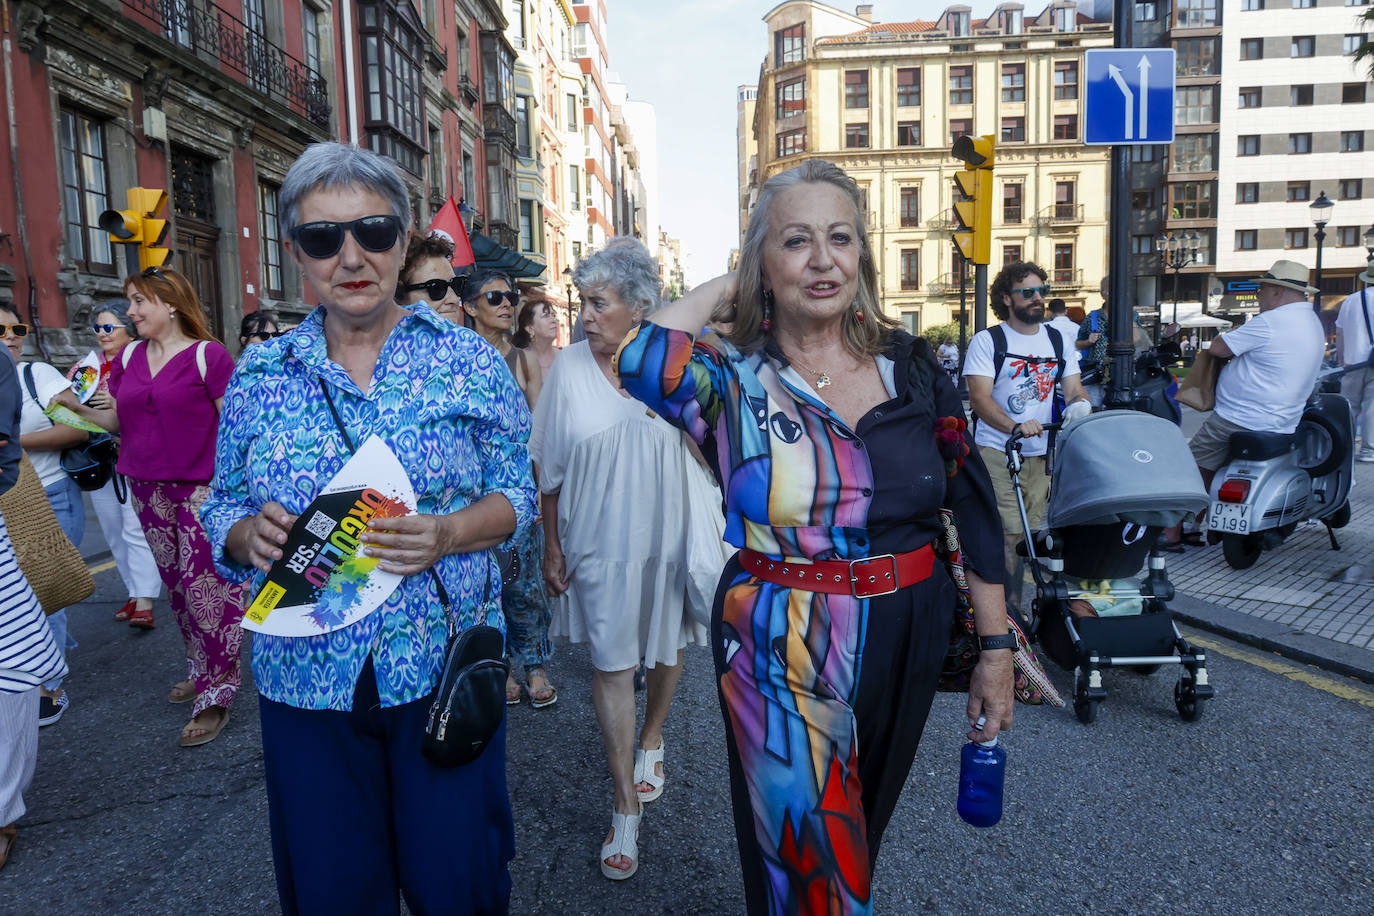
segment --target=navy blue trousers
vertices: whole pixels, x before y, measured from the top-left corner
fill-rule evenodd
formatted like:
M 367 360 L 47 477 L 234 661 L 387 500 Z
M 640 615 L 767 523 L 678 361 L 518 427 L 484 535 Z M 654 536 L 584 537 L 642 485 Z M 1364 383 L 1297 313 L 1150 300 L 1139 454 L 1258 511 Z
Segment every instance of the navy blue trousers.
M 419 752 L 429 700 L 381 709 L 370 659 L 355 688 L 352 712 L 303 710 L 260 697 L 260 712 L 273 855 L 280 902 L 284 916 L 397 914 L 402 893 L 411 912 L 423 916 L 508 913 L 511 884 L 507 864 L 514 854 L 513 823 L 505 775 L 505 726 L 477 761 L 451 770 L 434 766 Z

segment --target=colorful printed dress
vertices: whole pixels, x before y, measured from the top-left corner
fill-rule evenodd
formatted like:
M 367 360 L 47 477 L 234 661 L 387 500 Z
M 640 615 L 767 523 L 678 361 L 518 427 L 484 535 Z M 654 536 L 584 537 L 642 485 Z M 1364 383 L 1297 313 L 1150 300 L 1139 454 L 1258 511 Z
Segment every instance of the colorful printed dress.
M 870 877 L 883 832 L 907 776 L 930 706 L 947 643 L 955 590 L 941 566 L 925 581 L 872 600 L 805 591 L 757 580 L 731 560 L 712 615 L 712 644 L 727 735 L 735 819 L 749 913 L 871 913 Z M 850 559 L 914 550 L 938 537 L 942 505 L 956 512 L 968 565 L 989 582 L 1001 581 L 1001 529 L 987 472 L 973 451 L 949 480 L 934 437 L 937 417 L 963 415 L 949 378 L 931 361 L 912 373 L 913 338 L 893 332 L 886 355 L 875 360 L 892 398 L 869 411 L 852 431 L 794 372 L 771 340 L 764 351 L 745 355 L 723 341 L 695 344 L 691 335 L 645 323 L 629 335 L 618 356 L 618 371 L 625 389 L 694 437 L 716 464 L 724 491 L 727 542 L 783 559 Z

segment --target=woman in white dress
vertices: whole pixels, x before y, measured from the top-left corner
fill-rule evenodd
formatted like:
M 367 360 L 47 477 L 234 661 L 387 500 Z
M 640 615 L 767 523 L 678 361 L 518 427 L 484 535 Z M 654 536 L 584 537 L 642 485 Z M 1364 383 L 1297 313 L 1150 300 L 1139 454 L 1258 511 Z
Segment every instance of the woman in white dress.
M 554 362 L 536 407 L 529 451 L 541 471 L 542 513 L 546 539 L 544 574 L 551 593 L 560 596 L 551 632 L 589 643 L 593 667 L 593 700 L 615 789 L 612 826 L 600 853 L 602 873 L 615 881 L 631 877 L 638 867 L 637 835 L 643 804 L 661 796 L 665 780 L 662 730 L 681 671 L 683 648 L 690 643 L 705 645 L 705 631 L 689 613 L 690 495 L 695 487 L 714 485 L 692 456 L 681 433 L 621 389 L 611 361 L 626 333 L 658 305 L 660 282 L 655 263 L 641 243 L 619 240 L 580 262 L 573 277 L 581 295 L 586 339 L 563 350 Z M 634 673 L 641 659 L 648 670 L 645 720 L 635 743 Z

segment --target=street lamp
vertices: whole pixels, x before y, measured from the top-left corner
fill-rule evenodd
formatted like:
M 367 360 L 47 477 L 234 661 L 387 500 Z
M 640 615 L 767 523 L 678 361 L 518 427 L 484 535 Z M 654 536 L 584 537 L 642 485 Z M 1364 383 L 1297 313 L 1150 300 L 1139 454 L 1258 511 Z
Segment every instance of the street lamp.
M 574 323 L 572 298 L 573 294 L 573 270 L 569 267 L 562 272 L 562 277 L 565 284 L 566 296 L 566 302 L 568 318 L 568 328 L 570 341 Z
M 1155 238 L 1156 251 L 1160 254 L 1162 267 L 1173 270 L 1174 274 L 1172 298 L 1173 302 L 1172 324 L 1177 322 L 1177 316 L 1179 274 L 1181 268 L 1197 260 L 1202 238 L 1195 232 L 1182 232 L 1176 236 L 1172 233 Z
M 1324 229 L 1330 218 L 1334 205 L 1322 191 L 1317 199 L 1310 205 L 1313 221 L 1316 228 L 1316 253 L 1315 286 L 1317 290 L 1313 298 L 1315 311 L 1320 315 L 1321 309 L 1322 251 L 1325 234 Z

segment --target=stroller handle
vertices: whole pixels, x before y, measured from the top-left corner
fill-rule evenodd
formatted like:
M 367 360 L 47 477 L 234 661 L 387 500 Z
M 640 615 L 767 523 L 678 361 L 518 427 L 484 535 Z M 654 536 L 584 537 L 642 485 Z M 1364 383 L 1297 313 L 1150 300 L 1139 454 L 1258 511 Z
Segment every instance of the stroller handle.
M 1014 451 L 1019 452 L 1020 448 L 1020 442 L 1024 437 L 1022 433 L 1017 432 L 1010 435 L 1004 449 L 1009 459 Z M 1046 432 L 1051 432 L 1058 431 L 1062 425 L 1061 423 L 1052 423 L 1048 424 L 1043 424 L 1042 429 Z

